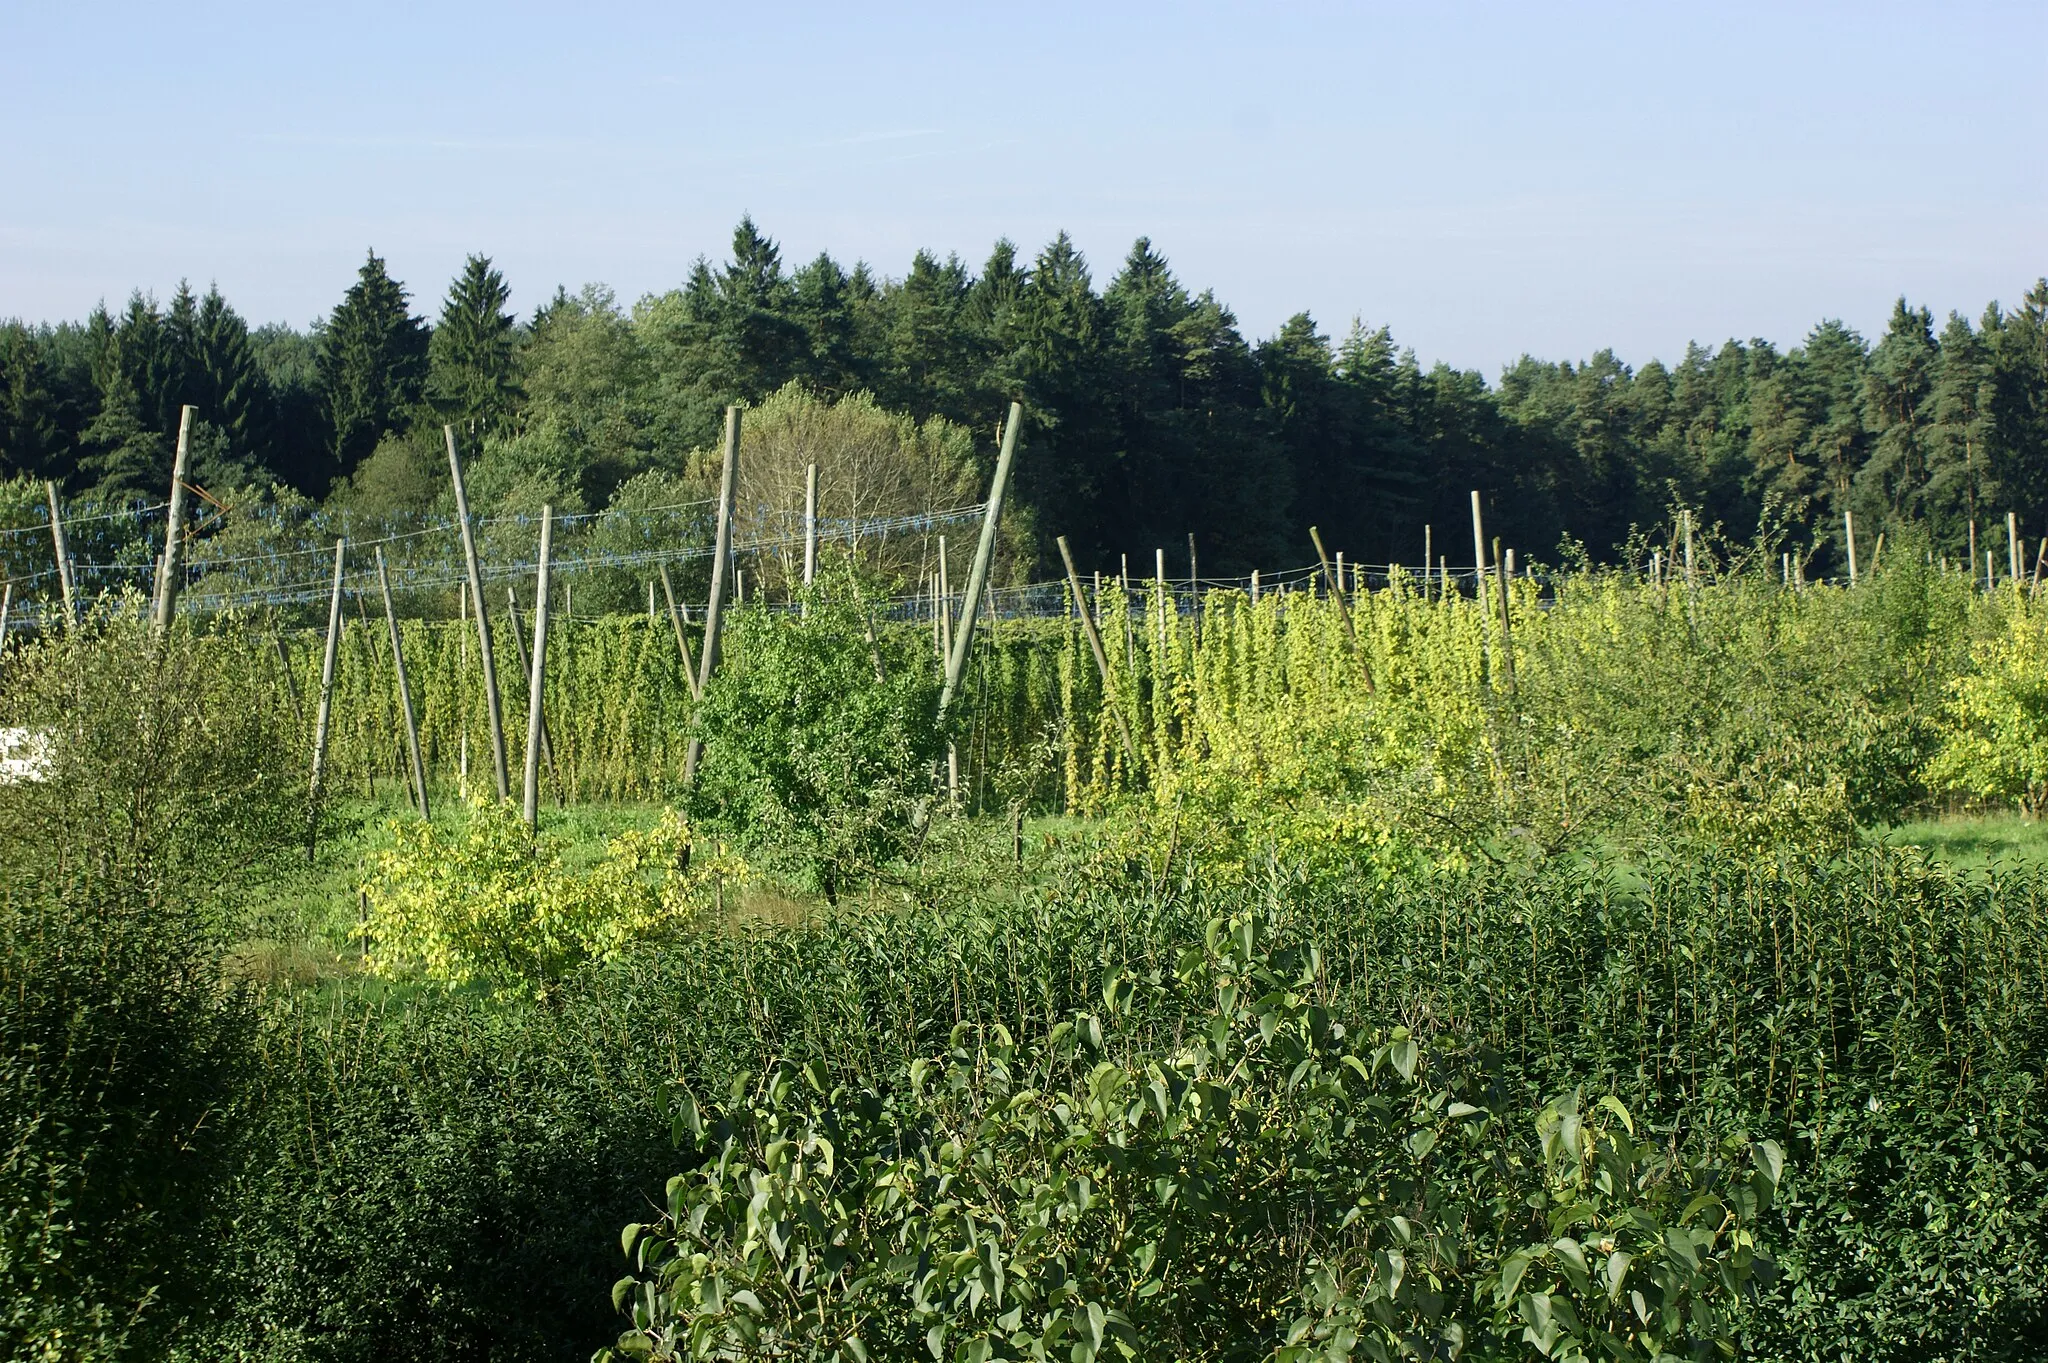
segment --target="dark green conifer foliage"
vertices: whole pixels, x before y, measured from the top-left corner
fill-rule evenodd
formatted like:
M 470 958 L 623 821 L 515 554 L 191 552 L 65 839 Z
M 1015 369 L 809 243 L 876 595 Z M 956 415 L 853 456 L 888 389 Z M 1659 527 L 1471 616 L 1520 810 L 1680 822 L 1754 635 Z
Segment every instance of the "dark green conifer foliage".
M 1869 357 L 1864 424 L 1871 437 L 1869 457 L 1855 477 L 1855 509 L 1868 520 L 1873 532 L 1890 523 L 1915 517 L 1920 512 L 1929 477 L 1931 402 L 1940 357 L 1927 308 L 1910 308 L 1903 297 L 1897 301 L 1885 336 Z
M 427 371 L 429 335 L 425 322 L 409 314 L 405 289 L 387 273 L 384 261 L 372 252 L 329 320 L 322 344 L 319 369 L 320 387 L 329 438 L 330 473 L 345 475 L 374 448 L 381 435 L 404 424 L 420 398 Z
M 520 394 L 516 371 L 516 330 L 513 315 L 504 310 L 511 292 L 503 276 L 484 255 L 471 255 L 449 289 L 440 321 L 431 338 L 427 396 L 439 415 L 474 440 L 497 425 L 508 415 Z
M 1964 317 L 1952 312 L 1940 338 L 1939 357 L 1929 399 L 1930 417 L 1926 430 L 1927 474 L 1920 507 L 1936 550 L 1955 557 L 1967 552 L 1969 521 L 1983 519 L 1986 508 L 1999 500 L 1990 457 L 1995 437 L 1992 421 L 1995 388 L 1989 347 Z
M 18 322 L 0 323 L 0 477 L 17 476 L 42 477 L 57 470 L 52 465 L 59 443 L 58 407 L 40 337 Z
M 1986 329 L 1993 360 L 1993 420 L 1992 465 L 2004 500 L 2037 527 L 2048 513 L 2048 279 L 2042 279 L 2023 297 L 2021 306 Z

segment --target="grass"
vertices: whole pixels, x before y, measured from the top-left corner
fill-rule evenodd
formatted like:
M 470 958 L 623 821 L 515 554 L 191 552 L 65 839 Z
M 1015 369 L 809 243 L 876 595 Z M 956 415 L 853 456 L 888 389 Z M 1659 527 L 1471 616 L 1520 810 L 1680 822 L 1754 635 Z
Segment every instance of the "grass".
M 2027 819 L 2015 814 L 1974 814 L 1946 816 L 1896 825 L 1876 832 L 1873 839 L 1886 844 L 1923 847 L 1930 856 L 1959 869 L 1982 869 L 2001 864 L 2048 863 L 2048 822 Z

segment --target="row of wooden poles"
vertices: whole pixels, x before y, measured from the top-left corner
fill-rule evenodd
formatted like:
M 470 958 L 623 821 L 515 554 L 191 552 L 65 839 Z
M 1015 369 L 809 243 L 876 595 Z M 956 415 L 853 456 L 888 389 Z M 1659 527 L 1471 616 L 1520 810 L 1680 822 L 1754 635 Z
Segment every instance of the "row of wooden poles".
M 742 409 L 732 405 L 726 412 L 712 571 L 700 653 L 693 658 L 685 628 L 686 610 L 677 602 L 666 564 L 659 570 L 669 616 L 693 699 L 700 700 L 718 666 L 738 469 Z M 541 759 L 552 755 L 546 726 L 545 670 L 551 603 L 552 507 L 542 506 L 531 649 L 526 645 L 515 592 L 507 586 L 509 621 L 522 670 L 528 675 L 528 709 L 522 790 L 523 814 L 530 828 L 537 826 Z M 487 609 L 460 456 L 452 427 L 444 427 L 469 602 L 473 603 L 497 796 L 511 798 L 504 725 Z M 1022 407 L 1012 402 L 1004 428 L 997 465 L 970 574 L 962 625 L 947 658 L 939 709 L 942 716 L 955 698 L 970 651 L 978 603 L 985 590 L 999 517 L 1013 463 Z M 321 796 L 339 650 L 347 539 L 337 538 L 313 741 L 311 784 L 316 808 Z M 401 639 L 380 546 L 374 550 L 407 746 L 413 797 L 422 818 L 429 815 L 426 775 Z M 817 558 L 817 480 L 815 464 L 807 472 L 803 583 L 814 581 Z M 693 733 L 686 748 L 684 783 L 693 784 L 702 754 L 702 737 Z M 159 621 L 168 621 L 168 603 L 159 606 Z

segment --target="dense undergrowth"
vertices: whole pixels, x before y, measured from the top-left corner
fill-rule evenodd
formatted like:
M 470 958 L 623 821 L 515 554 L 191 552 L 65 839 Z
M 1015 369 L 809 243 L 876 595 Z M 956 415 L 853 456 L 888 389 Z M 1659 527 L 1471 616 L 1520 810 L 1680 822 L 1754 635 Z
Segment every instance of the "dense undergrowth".
M 2025 599 L 1974 600 L 1937 575 L 1903 571 L 1857 592 L 1786 593 L 1752 581 L 1659 594 L 1588 579 L 1579 598 L 1517 615 L 1512 689 L 1466 605 L 1380 597 L 1358 614 L 1364 665 L 1328 601 L 1210 602 L 1199 649 L 1163 611 L 1127 634 L 1136 764 L 1077 697 L 1067 786 L 1106 818 L 1025 840 L 1009 822 L 937 818 L 927 774 L 944 736 L 899 692 L 847 699 L 861 673 L 899 675 L 915 654 L 843 621 L 830 660 L 806 659 L 799 625 L 768 625 L 718 701 L 734 730 L 796 680 L 814 689 L 720 777 L 799 829 L 711 798 L 690 817 L 744 841 L 764 821 L 781 841 L 789 890 L 829 863 L 840 901 L 771 920 L 719 895 L 664 901 L 680 824 L 632 840 L 611 870 L 546 863 L 496 815 L 391 843 L 424 929 L 488 907 L 463 887 L 514 867 L 505 903 L 560 904 L 603 919 L 583 946 L 440 972 L 427 935 L 393 989 L 352 980 L 259 992 L 223 982 L 251 894 L 293 864 L 324 815 L 307 801 L 289 694 L 247 682 L 274 659 L 260 639 L 179 629 L 160 644 L 122 615 L 7 663 L 7 715 L 59 730 L 52 781 L 0 788 L 6 906 L 0 922 L 0 1347 L 24 1357 L 584 1359 L 600 1347 L 790 1357 L 1160 1356 L 1288 1360 L 1417 1352 L 1478 1358 L 1736 1351 L 1760 1359 L 2028 1359 L 2048 1336 L 2048 1120 L 2039 1086 L 2048 1039 L 2048 874 L 2026 866 L 1967 872 L 1854 837 L 1855 823 L 1925 806 L 1972 741 L 1995 798 L 2022 800 L 2039 627 Z M 833 803 L 832 769 L 868 731 L 899 744 L 882 798 Z M 1165 632 L 1156 676 L 1136 665 L 1140 630 Z M 604 904 L 657 916 L 617 933 Z

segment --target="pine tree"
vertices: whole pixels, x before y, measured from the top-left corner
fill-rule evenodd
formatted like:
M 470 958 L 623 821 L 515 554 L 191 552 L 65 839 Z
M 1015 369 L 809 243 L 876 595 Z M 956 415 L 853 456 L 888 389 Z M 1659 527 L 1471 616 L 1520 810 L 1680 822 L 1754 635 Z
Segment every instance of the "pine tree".
M 2024 296 L 2021 306 L 1986 329 L 1991 355 L 1992 382 L 1990 462 L 2006 507 L 1990 508 L 1995 511 L 2012 508 L 2039 518 L 2048 508 L 2048 279 L 2042 279 Z
M 1928 426 L 1932 416 L 1929 407 L 1940 357 L 1931 329 L 1931 316 L 1926 308 L 1913 309 L 1902 296 L 1896 303 L 1885 337 L 1871 354 L 1865 384 L 1865 425 L 1872 439 L 1869 457 L 1855 476 L 1857 508 L 1876 529 L 1889 522 L 1911 519 L 1919 515 L 1929 476 Z
M 793 273 L 791 315 L 801 328 L 806 341 L 797 376 L 813 389 L 841 396 L 868 385 L 867 369 L 857 352 L 855 305 L 848 277 L 828 253 L 824 253 Z
M 513 315 L 504 309 L 510 294 L 509 286 L 487 257 L 471 254 L 448 292 L 439 326 L 433 332 L 429 348 L 430 365 L 427 386 L 428 398 L 443 420 L 454 424 L 473 440 L 505 420 L 521 394 L 516 375 L 516 330 Z
M 24 476 L 42 477 L 55 470 L 52 466 L 58 440 L 57 405 L 39 338 L 19 322 L 0 323 L 0 477 Z
M 323 338 L 318 376 L 331 456 L 330 473 L 347 474 L 372 450 L 383 434 L 401 424 L 420 398 L 426 374 L 429 339 L 426 323 L 409 314 L 405 289 L 388 275 L 384 261 L 371 251 L 357 278 L 329 319 Z
M 1994 395 L 1989 348 L 1966 319 L 1952 312 L 1941 336 L 1937 364 L 1928 404 L 1930 419 L 1926 431 L 1927 473 L 1920 509 L 1937 550 L 1953 556 L 1966 553 L 1969 521 L 1983 518 L 1985 508 L 1997 500 L 1999 492 L 1991 474 L 1989 455 L 1993 434 L 1990 411 Z

